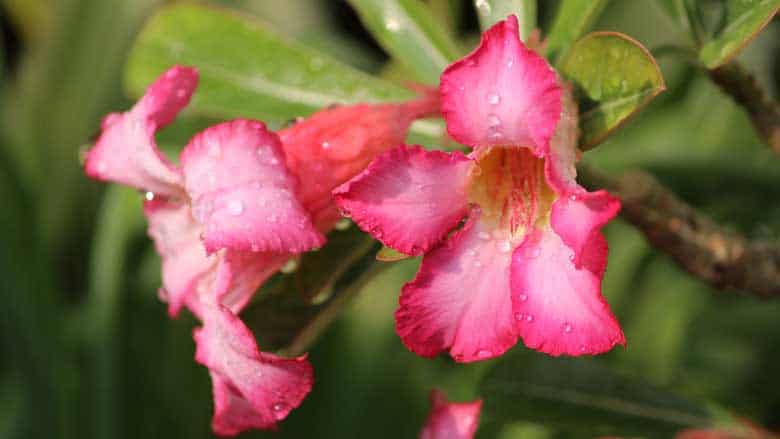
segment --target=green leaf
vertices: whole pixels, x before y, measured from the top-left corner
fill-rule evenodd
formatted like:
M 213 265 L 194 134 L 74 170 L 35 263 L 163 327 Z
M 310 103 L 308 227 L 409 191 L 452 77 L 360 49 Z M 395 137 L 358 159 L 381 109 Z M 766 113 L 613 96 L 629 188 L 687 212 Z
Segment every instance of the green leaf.
M 638 434 L 644 437 L 671 437 L 672 433 L 684 428 L 710 426 L 717 422 L 716 416 L 704 406 L 697 404 L 675 394 L 617 374 L 597 361 L 589 358 L 555 358 L 527 350 L 517 350 L 499 361 L 482 380 L 479 393 L 483 396 L 485 416 L 495 422 L 505 423 L 526 420 L 547 424 L 556 429 L 576 431 L 580 436 L 621 435 Z
M 223 118 L 246 117 L 262 119 L 268 122 L 279 123 L 335 103 L 346 103 L 401 100 L 411 98 L 413 94 L 402 87 L 373 77 L 293 42 L 285 41 L 254 19 L 220 9 L 189 4 L 179 4 L 163 9 L 148 22 L 136 43 L 129 60 L 126 75 L 127 86 L 137 96 L 164 70 L 175 64 L 193 65 L 200 70 L 200 85 L 189 107 L 204 115 Z
M 400 252 L 389 247 L 383 246 L 377 253 L 375 257 L 377 261 L 386 262 L 394 262 L 414 257 L 414 256 Z
M 727 0 L 726 5 L 726 20 L 725 25 L 712 40 L 706 43 L 700 50 L 699 59 L 708 69 L 714 69 L 726 63 L 739 53 L 770 21 L 780 8 L 780 0 Z
M 252 303 L 242 314 L 248 324 L 256 333 L 261 345 L 268 349 L 282 349 L 288 355 L 300 355 L 340 313 L 343 308 L 360 289 L 361 285 L 377 271 L 390 265 L 376 263 L 373 258 L 377 245 L 375 241 L 355 227 L 342 231 L 335 231 L 329 234 L 327 245 L 318 251 L 305 253 L 294 272 L 277 276 L 268 283 L 258 295 L 258 300 Z
M 549 59 L 553 60 L 563 57 L 574 42 L 587 31 L 600 15 L 607 3 L 607 0 L 567 0 L 559 3 L 558 9 L 552 26 L 547 38 L 546 52 Z
M 427 5 L 418 0 L 349 0 L 350 5 L 357 11 L 363 23 L 386 51 L 403 64 L 418 80 L 433 84 L 438 84 L 440 74 L 459 54 L 456 44 L 447 33 L 444 25 L 435 18 Z
M 665 89 L 664 80 L 654 58 L 640 43 L 623 34 L 612 32 L 596 32 L 586 36 L 574 44 L 559 64 L 559 69 L 565 78 L 573 82 L 575 87 L 575 96 L 579 104 L 581 136 L 579 145 L 583 149 L 589 149 L 597 144 Z
M 477 11 L 481 29 L 484 31 L 499 21 L 503 20 L 512 13 L 518 17 L 521 40 L 526 41 L 531 32 L 537 27 L 537 6 L 535 0 L 474 0 L 474 5 Z

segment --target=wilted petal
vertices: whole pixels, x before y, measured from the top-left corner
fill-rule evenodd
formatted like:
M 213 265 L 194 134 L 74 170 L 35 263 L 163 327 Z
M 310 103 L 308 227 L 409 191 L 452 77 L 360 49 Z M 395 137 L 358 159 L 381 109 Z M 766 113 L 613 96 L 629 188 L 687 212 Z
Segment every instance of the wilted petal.
M 225 307 L 204 303 L 202 308 L 203 327 L 195 329 L 194 336 L 197 345 L 195 357 L 198 362 L 209 368 L 213 381 L 215 408 L 212 424 L 215 433 L 222 435 L 233 435 L 249 428 L 271 429 L 288 415 L 290 411 L 299 406 L 312 388 L 313 374 L 311 366 L 304 356 L 293 359 L 286 359 L 270 354 L 260 352 L 251 333 L 237 317 Z
M 420 435 L 420 439 L 469 439 L 473 438 L 478 427 L 482 401 L 478 400 L 466 403 L 450 403 L 440 390 L 432 390 L 430 397 L 432 410 Z
M 470 362 L 500 356 L 517 342 L 516 324 L 513 317 L 509 278 L 512 244 L 507 241 L 493 238 L 492 231 L 479 220 L 479 210 L 473 210 L 466 224 L 439 247 L 426 254 L 416 278 L 404 286 L 400 299 L 400 307 L 396 314 L 396 325 L 398 334 L 409 349 L 422 356 L 431 357 L 447 349 L 457 362 Z
M 449 134 L 460 143 L 472 146 L 488 146 L 503 145 L 532 147 L 538 157 L 545 154 L 561 112 L 561 91 L 556 81 L 556 74 L 542 57 L 525 47 L 519 39 L 517 19 L 514 15 L 498 23 L 484 33 L 479 47 L 469 55 L 449 66 L 442 75 L 440 88 L 443 113 Z
M 329 229 L 339 217 L 332 215 L 335 211 L 331 191 L 359 173 L 379 154 L 405 142 L 410 124 L 416 119 L 438 111 L 438 94 L 428 94 L 416 100 L 397 104 L 364 104 L 340 106 L 324 109 L 297 123 L 279 132 L 290 169 L 298 176 L 301 182 L 301 200 L 306 209 L 311 212 L 317 226 L 321 231 Z
M 573 261 L 574 253 L 551 229 L 533 231 L 513 253 L 511 269 L 512 302 L 521 337 L 528 347 L 556 356 L 561 354 L 572 355 L 597 354 L 608 351 L 618 344 L 625 344 L 624 335 L 601 293 L 601 278 L 606 265 L 607 243 L 599 232 L 593 233 L 583 252 L 582 268 L 577 269 Z
M 177 66 L 170 69 L 156 80 L 148 89 L 146 93 L 130 111 L 120 114 L 116 113 L 106 116 L 102 123 L 102 131 L 95 145 L 87 154 L 85 165 L 85 171 L 88 176 L 100 180 L 116 182 L 165 196 L 177 196 L 182 194 L 181 184 L 182 180 L 179 170 L 166 159 L 158 149 L 154 137 L 157 130 L 171 122 L 179 111 L 187 104 L 197 85 L 198 75 L 196 69 Z
M 210 291 L 214 281 L 216 268 L 219 261 L 218 255 L 207 256 L 200 237 L 202 227 L 193 219 L 188 205 L 183 203 L 174 203 L 159 199 L 144 202 L 144 213 L 148 220 L 148 234 L 153 239 L 157 251 L 161 258 L 163 287 L 160 295 L 169 305 L 168 311 L 172 317 L 177 315 L 181 307 L 187 303 L 190 296 L 199 291 Z
M 244 251 L 301 252 L 323 245 L 324 237 L 314 229 L 309 216 L 297 198 L 295 177 L 287 170 L 278 137 L 267 129 L 260 121 L 236 120 L 208 128 L 194 137 L 182 153 L 181 158 L 187 192 L 192 200 L 194 217 L 204 226 L 204 243 L 209 253 L 222 248 Z
M 362 173 L 333 192 L 339 207 L 361 227 L 387 246 L 407 254 L 418 255 L 431 249 L 455 227 L 467 213 L 468 203 L 466 190 L 467 176 L 473 165 L 473 161 L 459 152 L 447 153 L 439 151 L 427 151 L 418 146 L 407 147 L 402 145 L 377 157 Z

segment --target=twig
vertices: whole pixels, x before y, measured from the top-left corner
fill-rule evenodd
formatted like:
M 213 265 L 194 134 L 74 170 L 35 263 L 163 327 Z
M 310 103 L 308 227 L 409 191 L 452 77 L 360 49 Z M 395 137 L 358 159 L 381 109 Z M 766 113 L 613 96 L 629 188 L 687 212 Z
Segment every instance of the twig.
M 764 141 L 775 153 L 780 154 L 780 105 L 772 99 L 758 83 L 753 75 L 749 72 L 736 61 L 732 61 L 720 67 L 709 72 L 711 78 L 724 92 L 728 94 L 739 104 L 745 108 L 755 128 Z
M 666 253 L 691 274 L 719 289 L 733 288 L 765 298 L 780 297 L 780 245 L 773 243 L 750 241 L 741 235 L 726 229 L 678 198 L 675 194 L 650 175 L 641 171 L 631 171 L 615 177 L 604 174 L 586 165 L 580 165 L 578 169 L 580 178 L 586 186 L 605 188 L 622 199 L 621 216 L 641 230 L 653 246 Z

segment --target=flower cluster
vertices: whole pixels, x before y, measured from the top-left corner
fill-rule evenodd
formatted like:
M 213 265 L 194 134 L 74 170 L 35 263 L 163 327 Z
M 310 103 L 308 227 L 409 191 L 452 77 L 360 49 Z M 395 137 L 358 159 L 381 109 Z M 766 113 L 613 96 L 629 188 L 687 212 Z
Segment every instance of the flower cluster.
M 570 90 L 546 61 L 519 41 L 517 19 L 512 16 L 488 29 L 476 51 L 449 66 L 442 74 L 440 84 L 441 110 L 451 138 L 472 148 L 471 153 L 430 151 L 417 146 L 401 146 L 377 157 L 365 171 L 333 192 L 343 212 L 385 245 L 403 253 L 424 256 L 417 277 L 403 287 L 396 317 L 396 329 L 408 349 L 428 358 L 446 350 L 459 363 L 483 360 L 502 355 L 521 338 L 528 347 L 553 355 L 599 354 L 625 342 L 623 333 L 602 296 L 600 286 L 607 260 L 607 244 L 599 229 L 619 212 L 620 202 L 605 191 L 589 192 L 576 183 L 578 113 Z
M 312 388 L 313 369 L 305 357 L 288 359 L 260 351 L 250 330 L 237 317 L 263 282 L 280 269 L 294 255 L 323 246 L 326 234 L 340 218 L 330 191 L 361 171 L 376 155 L 403 142 L 411 122 L 439 108 L 435 94 L 399 104 L 341 106 L 327 109 L 275 134 L 259 121 L 239 119 L 215 125 L 195 135 L 181 152 L 179 166 L 168 161 L 156 146 L 155 132 L 172 121 L 187 104 L 196 88 L 199 75 L 194 68 L 175 66 L 162 75 L 130 111 L 106 116 L 98 140 L 86 156 L 85 171 L 92 178 L 124 184 L 145 192 L 144 212 L 149 222 L 148 231 L 162 260 L 161 298 L 167 302 L 170 316 L 174 317 L 185 306 L 203 323 L 194 333 L 197 361 L 208 368 L 212 379 L 215 408 L 212 426 L 216 434 L 231 435 L 249 428 L 271 429 L 302 401 Z

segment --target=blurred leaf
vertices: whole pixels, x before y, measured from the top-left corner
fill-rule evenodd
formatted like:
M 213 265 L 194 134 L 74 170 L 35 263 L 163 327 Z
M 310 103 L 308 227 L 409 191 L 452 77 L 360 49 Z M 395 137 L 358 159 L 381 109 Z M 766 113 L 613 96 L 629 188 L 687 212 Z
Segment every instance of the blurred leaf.
M 297 44 L 283 40 L 253 19 L 220 9 L 189 4 L 179 4 L 163 9 L 149 21 L 138 40 L 129 60 L 127 70 L 127 83 L 132 92 L 137 95 L 164 70 L 175 64 L 191 65 L 198 68 L 201 76 L 200 85 L 190 106 L 201 114 L 217 117 L 251 117 L 279 123 L 335 103 L 350 103 L 368 101 L 391 101 L 409 98 L 413 95 L 404 88 L 375 78 Z
M 558 10 L 551 28 L 547 36 L 547 45 L 546 49 L 547 57 L 552 60 L 559 59 L 563 57 L 574 42 L 583 34 L 587 31 L 600 15 L 607 3 L 607 0 L 568 0 L 559 2 Z
M 414 256 L 402 253 L 391 248 L 384 246 L 377 253 L 375 257 L 377 261 L 386 262 L 394 262 L 414 257 Z
M 498 361 L 495 367 L 487 373 L 480 385 L 480 393 L 484 398 L 484 411 L 494 422 L 505 423 L 526 420 L 543 423 L 557 429 L 574 431 L 581 435 L 638 434 L 644 437 L 670 437 L 672 433 L 683 428 L 711 426 L 718 421 L 710 410 L 677 395 L 616 374 L 595 360 L 584 358 L 554 358 L 531 351 L 518 349 Z
M 0 3 L 18 28 L 20 32 L 28 42 L 39 41 L 51 31 L 52 20 L 53 16 L 53 0 L 40 0 L 36 1 L 22 0 L 0 0 Z
M 434 17 L 427 5 L 418 0 L 349 0 L 350 5 L 357 11 L 363 23 L 387 52 L 406 66 L 417 79 L 436 86 L 441 73 L 447 65 L 460 55 L 456 44 L 447 33 L 443 24 Z
M 611 32 L 594 32 L 576 42 L 559 64 L 560 70 L 564 77 L 574 83 L 575 96 L 579 103 L 581 136 L 580 148 L 589 149 L 597 144 L 665 89 L 665 85 L 662 75 L 654 58 L 640 43 L 622 34 Z
M 484 31 L 499 21 L 506 19 L 509 15 L 514 14 L 518 17 L 521 40 L 526 41 L 531 32 L 537 27 L 537 9 L 536 0 L 474 0 L 474 4 L 477 11 L 481 29 Z
M 716 36 L 702 47 L 699 56 L 700 61 L 709 69 L 713 69 L 723 65 L 739 53 L 769 22 L 780 8 L 780 0 L 726 0 L 726 21 L 725 25 Z
M 369 278 L 368 271 L 381 269 L 382 265 L 376 264 L 373 258 L 376 242 L 354 226 L 345 231 L 334 231 L 328 235 L 328 244 L 318 251 L 305 253 L 299 262 L 297 270 L 291 274 L 277 276 L 258 294 L 258 300 L 252 303 L 242 314 L 248 325 L 255 331 L 262 346 L 267 349 L 283 349 L 289 355 L 300 355 L 340 313 L 343 307 L 359 289 L 363 282 Z

